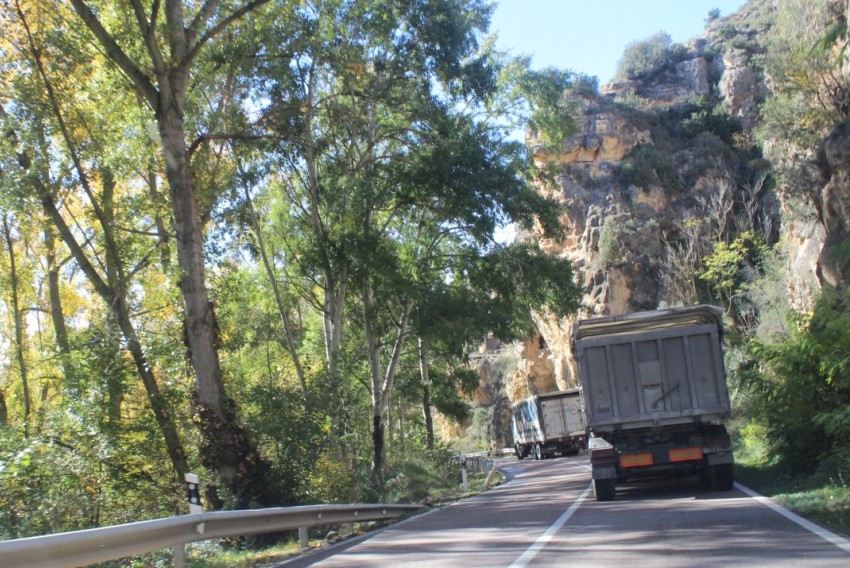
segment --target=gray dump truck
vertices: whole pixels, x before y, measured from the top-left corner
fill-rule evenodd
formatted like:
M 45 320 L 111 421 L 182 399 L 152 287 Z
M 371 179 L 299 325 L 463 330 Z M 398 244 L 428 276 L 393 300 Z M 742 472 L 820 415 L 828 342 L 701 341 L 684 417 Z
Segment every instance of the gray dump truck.
M 722 309 L 712 306 L 697 306 L 579 320 L 574 327 L 572 344 L 584 397 L 589 438 L 588 443 L 595 496 L 598 501 L 614 500 L 617 482 L 641 476 L 695 474 L 712 489 L 727 490 L 733 486 L 733 458 L 730 439 L 723 422 L 730 417 L 730 406 L 722 353 Z
M 557 452 L 565 455 L 577 453 L 585 444 L 586 434 L 581 389 L 571 389 L 532 396 L 513 404 L 512 428 L 517 458 L 521 460 L 529 455 L 538 460 L 550 457 Z

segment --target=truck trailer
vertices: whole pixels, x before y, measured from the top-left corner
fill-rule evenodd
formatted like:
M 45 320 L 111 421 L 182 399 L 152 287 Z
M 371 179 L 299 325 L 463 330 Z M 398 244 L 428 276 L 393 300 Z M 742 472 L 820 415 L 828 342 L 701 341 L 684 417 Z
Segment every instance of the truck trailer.
M 703 483 L 716 490 L 731 490 L 734 480 L 731 442 L 724 423 L 731 415 L 722 348 L 722 309 L 714 306 L 696 306 L 580 320 L 574 326 L 572 344 L 584 397 L 594 492 L 597 500 L 606 501 L 615 499 L 617 483 L 634 477 L 697 474 Z
M 577 453 L 585 444 L 586 432 L 581 389 L 577 388 L 532 396 L 513 404 L 512 429 L 517 459 L 521 460 L 530 455 L 537 460 L 549 457 L 556 453 L 565 455 Z

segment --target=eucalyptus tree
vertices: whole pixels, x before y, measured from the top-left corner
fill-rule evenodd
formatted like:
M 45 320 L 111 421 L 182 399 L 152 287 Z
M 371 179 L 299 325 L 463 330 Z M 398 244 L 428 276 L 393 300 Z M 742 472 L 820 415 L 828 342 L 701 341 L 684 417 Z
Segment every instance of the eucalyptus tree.
M 460 262 L 440 264 L 432 260 L 445 252 L 444 242 L 462 243 L 468 263 L 497 249 L 491 238 L 498 224 L 517 221 L 529 227 L 538 219 L 546 229 L 555 230 L 558 208 L 532 190 L 525 147 L 505 140 L 505 131 L 486 120 L 489 102 L 499 103 L 499 63 L 483 47 L 482 37 L 488 25 L 489 7 L 479 0 L 365 1 L 317 0 L 303 3 L 283 42 L 269 46 L 258 69 L 254 102 L 266 123 L 282 140 L 274 146 L 278 167 L 268 172 L 268 189 L 278 199 L 276 222 L 283 244 L 283 263 L 290 283 L 322 316 L 321 335 L 331 399 L 342 381 L 341 352 L 347 326 L 356 325 L 369 368 L 367 386 L 371 398 L 372 478 L 377 487 L 383 485 L 385 415 L 424 283 L 452 277 L 452 270 L 462 271 Z M 570 123 L 554 112 L 545 118 L 560 127 Z M 485 294 L 469 295 L 469 301 L 478 301 Z M 517 95 L 502 97 L 515 104 Z
M 239 505 L 270 499 L 264 478 L 267 467 L 238 418 L 234 402 L 226 395 L 217 346 L 215 315 L 207 288 L 204 252 L 204 218 L 210 214 L 210 202 L 217 196 L 206 193 L 215 188 L 199 186 L 195 180 L 204 179 L 204 172 L 193 166 L 194 150 L 212 135 L 215 125 L 198 109 L 197 98 L 203 98 L 205 86 L 215 83 L 220 66 L 214 61 L 200 73 L 195 73 L 221 40 L 245 18 L 269 0 L 258 0 L 233 4 L 210 0 L 200 3 L 174 0 L 148 2 L 130 0 L 128 14 L 123 3 L 72 1 L 73 9 L 100 49 L 123 76 L 122 84 L 140 98 L 148 108 L 155 124 L 154 132 L 164 159 L 180 274 L 179 281 L 184 307 L 186 337 L 195 379 L 195 406 L 203 442 L 201 453 L 204 463 L 216 471 L 223 485 L 231 491 Z

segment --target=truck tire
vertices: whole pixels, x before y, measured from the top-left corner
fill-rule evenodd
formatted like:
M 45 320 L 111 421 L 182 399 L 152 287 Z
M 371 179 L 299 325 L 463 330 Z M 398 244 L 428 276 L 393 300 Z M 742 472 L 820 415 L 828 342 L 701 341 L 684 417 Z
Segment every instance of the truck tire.
M 515 448 L 516 454 L 517 459 L 520 460 L 524 459 L 524 457 L 526 457 L 523 446 L 519 444 L 516 444 Z
M 538 461 L 542 459 L 542 449 L 540 444 L 539 443 L 535 443 L 532 448 L 533 455 L 534 459 Z
M 728 463 L 726 464 L 718 464 L 709 466 L 707 471 L 710 490 L 717 491 L 727 491 L 733 489 L 734 481 L 733 464 Z
M 615 499 L 616 491 L 616 479 L 593 479 L 593 489 L 597 501 L 612 501 Z

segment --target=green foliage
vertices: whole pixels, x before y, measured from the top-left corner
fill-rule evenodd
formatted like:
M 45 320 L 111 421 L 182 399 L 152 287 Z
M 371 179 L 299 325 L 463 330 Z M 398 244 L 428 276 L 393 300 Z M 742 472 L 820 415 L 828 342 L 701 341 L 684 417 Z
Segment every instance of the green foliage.
M 716 20 L 720 18 L 721 14 L 721 12 L 719 8 L 714 8 L 709 11 L 706 19 L 706 23 L 709 23 Z
M 844 51 L 837 53 L 833 46 L 842 41 L 835 31 L 838 27 L 846 30 L 846 22 L 833 3 L 826 0 L 814 0 L 797 5 L 779 3 L 776 21 L 769 35 L 765 67 L 771 78 L 773 95 L 763 107 L 764 121 L 759 133 L 762 138 L 780 138 L 789 140 L 802 147 L 814 147 L 829 128 L 850 115 L 850 85 L 838 70 Z
M 477 387 L 479 382 L 478 372 L 464 367 L 455 367 L 448 373 L 442 373 L 433 367 L 429 376 L 432 380 L 431 397 L 431 404 L 444 416 L 458 423 L 465 423 L 469 417 L 469 408 L 467 400 L 462 396 L 471 394 Z
M 671 161 L 669 155 L 652 144 L 639 144 L 629 152 L 617 166 L 615 172 L 615 177 L 620 184 L 627 185 L 634 185 L 641 188 L 647 189 L 653 185 L 662 185 L 666 187 L 678 187 L 678 181 L 675 166 Z
M 446 446 L 438 445 L 433 451 L 417 453 L 413 455 L 406 456 L 404 460 L 388 464 L 386 499 L 390 502 L 419 502 L 432 495 L 440 494 L 457 487 L 460 482 L 460 474 L 456 464 L 451 461 L 452 452 Z
M 506 380 L 516 369 L 519 363 L 519 358 L 516 354 L 509 352 L 504 352 L 499 354 L 491 364 L 490 369 L 492 379 L 494 383 L 499 383 L 504 384 Z
M 681 125 L 684 135 L 691 137 L 703 135 L 707 133 L 712 134 L 728 145 L 732 145 L 734 141 L 734 135 L 742 131 L 740 124 L 721 106 L 711 106 L 700 104 L 687 116 L 682 119 Z
M 494 408 L 481 405 L 474 405 L 472 411 L 472 418 L 463 436 L 454 445 L 456 450 L 463 453 L 473 453 L 487 450 L 490 446 L 490 425 L 492 420 Z
M 620 239 L 621 233 L 621 228 L 616 220 L 612 218 L 607 220 L 603 226 L 599 234 L 598 251 L 598 269 L 606 270 L 617 263 L 619 259 L 619 253 L 621 249 L 621 243 Z
M 787 339 L 773 343 L 754 340 L 750 344 L 751 355 L 760 365 L 742 372 L 743 384 L 755 394 L 754 415 L 764 426 L 770 453 L 789 471 L 821 474 L 825 477 L 850 477 L 850 454 L 847 441 L 850 430 L 850 416 L 846 408 L 850 400 L 850 355 L 846 349 L 850 341 L 850 305 L 847 297 L 825 294 L 818 302 L 811 316 L 798 316 Z
M 559 317 L 575 312 L 579 306 L 580 290 L 574 280 L 571 265 L 568 261 L 549 255 L 543 254 L 535 244 L 526 242 L 514 244 L 481 257 L 469 271 L 469 281 L 472 288 L 482 292 L 482 301 L 486 302 L 490 330 L 500 339 L 509 340 L 519 336 L 526 336 L 535 329 L 530 310 L 550 310 Z
M 688 55 L 685 47 L 679 44 L 673 44 L 672 39 L 667 33 L 660 31 L 644 40 L 633 42 L 627 45 L 615 73 L 615 80 L 620 81 L 646 78 L 666 69 L 686 59 Z
M 566 138 L 574 135 L 577 130 L 573 115 L 575 96 L 592 95 L 598 93 L 599 86 L 597 77 L 551 67 L 540 70 L 531 69 L 531 59 L 527 57 L 510 58 L 501 53 L 499 66 L 500 70 L 499 79 L 500 90 L 490 103 L 491 111 L 503 114 L 515 127 L 524 128 L 529 127 L 534 131 L 540 144 L 550 148 L 558 148 Z
M 745 231 L 730 242 L 716 242 L 711 253 L 704 258 L 704 269 L 700 278 L 707 283 L 712 291 L 730 307 L 732 300 L 743 286 L 753 279 L 753 273 L 761 268 L 761 264 L 767 252 L 767 248 L 763 240 L 751 231 Z

